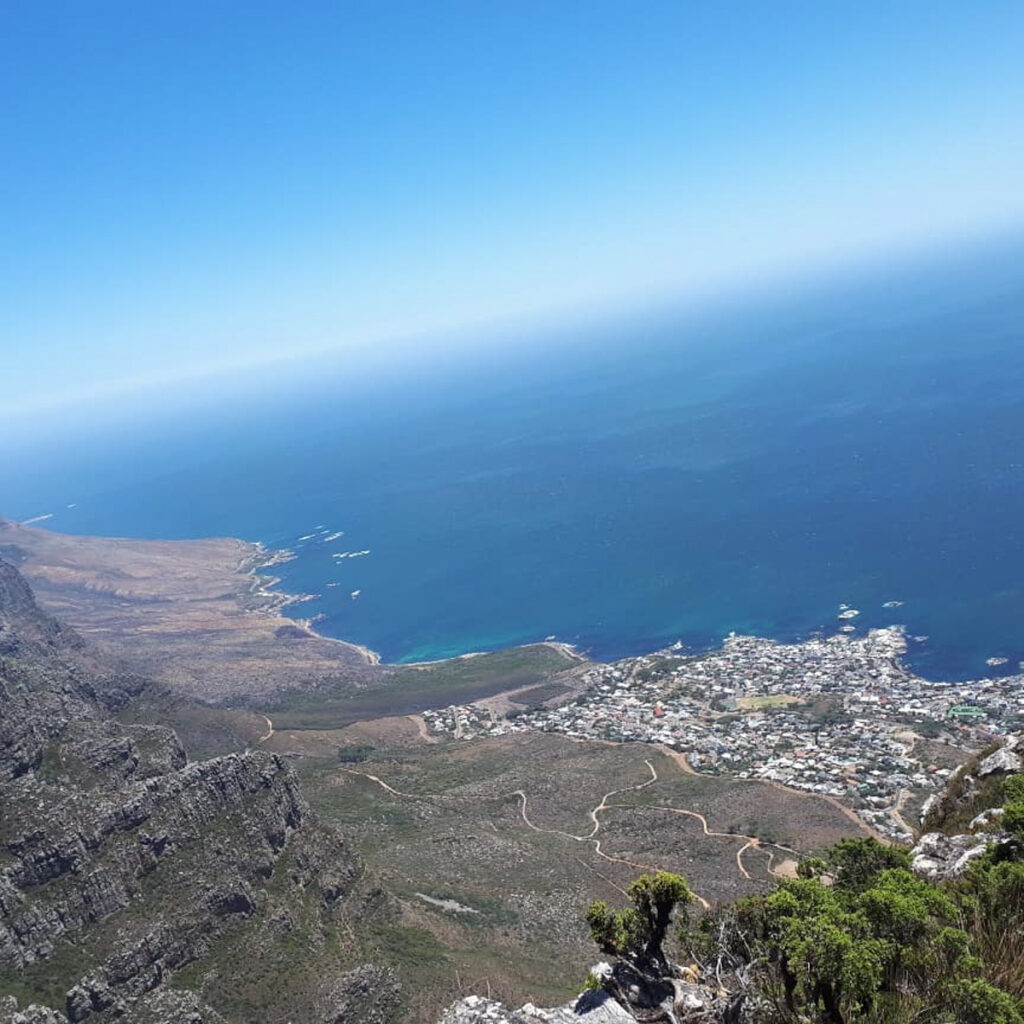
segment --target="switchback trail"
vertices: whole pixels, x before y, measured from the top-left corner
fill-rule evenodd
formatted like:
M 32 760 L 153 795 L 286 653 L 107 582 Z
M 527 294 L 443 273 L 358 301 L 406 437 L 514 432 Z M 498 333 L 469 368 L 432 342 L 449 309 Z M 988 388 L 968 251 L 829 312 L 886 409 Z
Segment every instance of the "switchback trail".
M 666 805 L 645 804 L 641 805 L 616 804 L 608 806 L 624 809 L 650 808 L 695 818 L 701 825 L 704 835 L 708 837 L 743 840 L 745 844 L 737 850 L 736 861 L 739 872 L 746 878 L 752 878 L 742 862 L 742 853 L 749 848 L 764 849 L 768 846 L 783 850 L 799 858 L 800 853 L 781 844 L 773 843 L 763 844 L 758 837 L 738 833 L 714 831 L 709 828 L 706 818 L 698 812 Z M 768 872 L 779 877 L 771 865 L 773 855 L 770 850 L 765 850 L 768 854 Z
M 590 832 L 582 835 L 571 834 L 562 830 L 545 828 L 538 826 L 530 820 L 527 814 L 527 794 L 522 790 L 515 790 L 512 795 L 520 797 L 520 811 L 524 824 L 532 830 L 538 833 L 555 835 L 572 841 L 593 844 L 595 854 L 608 862 L 623 864 L 644 871 L 658 872 L 663 869 L 658 866 L 608 854 L 601 849 L 602 841 L 597 835 L 601 825 L 599 815 L 611 807 L 621 807 L 630 805 L 612 805 L 607 802 L 613 796 L 619 793 L 641 790 L 659 780 L 657 772 L 650 760 L 644 760 L 652 777 L 636 785 L 618 788 L 605 794 L 599 803 L 588 813 L 593 825 Z M 694 892 L 694 896 L 704 909 L 711 909 L 711 904 L 703 897 Z
M 706 837 L 742 840 L 743 844 L 736 852 L 736 867 L 742 877 L 749 880 L 753 878 L 744 865 L 742 855 L 749 848 L 761 849 L 768 854 L 767 870 L 770 874 L 784 877 L 771 866 L 775 854 L 765 847 L 771 846 L 799 857 L 798 852 L 779 844 L 762 844 L 759 838 L 738 833 L 716 831 L 709 828 L 706 818 L 698 812 L 666 805 L 648 804 L 613 804 L 608 801 L 617 794 L 640 791 L 658 781 L 658 772 L 650 760 L 644 760 L 650 772 L 650 778 L 631 786 L 621 787 L 605 793 L 598 804 L 587 813 L 593 825 L 586 834 L 575 834 L 559 829 L 542 827 L 530 820 L 528 813 L 528 796 L 524 790 L 518 789 L 509 794 L 518 797 L 520 814 L 524 824 L 535 833 L 554 835 L 573 842 L 592 844 L 596 855 L 608 862 L 622 864 L 644 871 L 660 871 L 665 869 L 658 866 L 605 853 L 602 849 L 602 839 L 598 836 L 601 826 L 600 814 L 609 809 L 636 810 L 650 808 L 690 817 L 698 821 Z M 435 798 L 430 794 L 413 794 L 396 789 L 376 775 L 343 766 L 341 771 L 370 780 L 392 795 L 404 798 L 422 801 Z M 695 899 L 705 909 L 711 909 L 710 901 L 694 892 Z
M 527 816 L 527 794 L 522 790 L 517 790 L 510 794 L 519 797 L 521 816 L 527 827 L 538 833 L 555 835 L 571 841 L 592 843 L 597 856 L 612 863 L 619 863 L 645 871 L 657 872 L 662 869 L 657 866 L 607 854 L 601 848 L 601 839 L 595 837 L 600 828 L 599 814 L 610 806 L 607 801 L 618 793 L 642 789 L 658 780 L 657 771 L 649 761 L 645 761 L 651 773 L 651 778 L 639 784 L 610 791 L 604 795 L 599 803 L 588 814 L 594 825 L 590 832 L 584 835 L 575 835 L 562 830 L 545 828 L 535 825 Z M 399 797 L 421 801 L 432 799 L 432 795 L 403 792 L 390 785 L 377 775 L 341 766 L 341 771 L 370 780 L 391 794 Z M 710 903 L 698 894 L 694 894 L 697 901 L 706 909 L 710 909 Z
M 644 761 L 651 773 L 651 778 L 639 784 L 633 786 L 623 787 L 610 791 L 603 796 L 599 804 L 592 809 L 588 815 L 593 823 L 591 831 L 584 835 L 575 835 L 560 830 L 548 829 L 537 826 L 530 821 L 526 814 L 526 807 L 527 795 L 523 790 L 515 790 L 512 794 L 520 797 L 522 801 L 521 813 L 525 824 L 534 831 L 539 832 L 558 835 L 580 842 L 591 841 L 600 829 L 598 814 L 609 807 L 607 802 L 610 797 L 623 792 L 640 790 L 659 780 L 656 770 L 649 760 Z

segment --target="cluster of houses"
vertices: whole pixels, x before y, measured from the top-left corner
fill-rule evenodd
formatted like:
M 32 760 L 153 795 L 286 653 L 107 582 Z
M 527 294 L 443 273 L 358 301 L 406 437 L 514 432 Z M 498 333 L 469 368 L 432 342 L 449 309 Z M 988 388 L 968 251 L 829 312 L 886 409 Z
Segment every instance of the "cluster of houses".
M 901 809 L 908 797 L 941 789 L 950 771 L 918 756 L 918 733 L 952 732 L 961 747 L 976 747 L 1024 717 L 1024 677 L 1017 675 L 970 682 L 932 682 L 914 675 L 900 661 L 907 644 L 902 630 L 894 626 L 854 637 L 847 632 L 789 645 L 749 636 L 729 636 L 719 650 L 692 657 L 675 648 L 610 664 L 595 664 L 584 674 L 584 692 L 565 702 L 501 717 L 479 705 L 451 707 L 424 714 L 430 728 L 438 734 L 466 737 L 534 730 L 561 733 L 574 738 L 659 743 L 684 753 L 694 771 L 773 781 L 799 789 L 842 799 L 878 830 L 899 840 L 910 837 Z

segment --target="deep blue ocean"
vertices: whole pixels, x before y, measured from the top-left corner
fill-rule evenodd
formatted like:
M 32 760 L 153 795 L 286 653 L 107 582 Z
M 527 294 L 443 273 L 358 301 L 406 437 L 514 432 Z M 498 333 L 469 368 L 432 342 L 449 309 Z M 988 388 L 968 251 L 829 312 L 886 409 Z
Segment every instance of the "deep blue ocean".
M 668 309 L 545 334 L 534 330 L 483 355 L 415 360 L 386 374 L 353 373 L 341 359 L 288 371 L 236 393 L 228 381 L 210 401 L 166 394 L 151 402 L 151 414 L 92 428 L 54 422 L 33 440 L 0 451 L 0 514 L 20 519 L 53 512 L 45 526 L 68 532 L 170 538 L 233 535 L 296 551 L 296 560 L 279 568 L 283 589 L 322 595 L 292 610 L 298 616 L 322 615 L 322 632 L 368 645 L 389 661 L 431 659 L 556 636 L 602 658 L 646 651 L 677 640 L 701 649 L 733 630 L 789 639 L 837 629 L 840 603 L 858 608 L 857 629 L 899 622 L 912 634 L 910 661 L 935 679 L 985 675 L 988 657 L 1024 658 L 1024 247 L 1004 242 L 990 249 L 896 265 L 813 286 L 767 289 L 700 310 Z

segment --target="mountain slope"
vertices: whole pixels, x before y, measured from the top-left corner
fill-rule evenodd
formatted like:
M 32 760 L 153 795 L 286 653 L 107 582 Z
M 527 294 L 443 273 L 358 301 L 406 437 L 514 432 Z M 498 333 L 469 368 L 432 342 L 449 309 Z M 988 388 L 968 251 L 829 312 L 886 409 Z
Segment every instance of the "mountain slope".
M 398 992 L 386 971 L 359 963 L 359 942 L 350 922 L 388 913 L 387 899 L 372 884 L 338 832 L 322 827 L 303 800 L 293 773 L 280 756 L 250 750 L 191 764 L 173 731 L 157 725 L 126 725 L 111 717 L 146 686 L 141 680 L 108 672 L 80 638 L 41 610 L 17 570 L 0 561 L 0 965 L 0 1021 L 15 1020 L 18 1004 L 37 1003 L 52 1009 L 39 1020 L 280 1021 L 374 1020 L 394 1007 Z

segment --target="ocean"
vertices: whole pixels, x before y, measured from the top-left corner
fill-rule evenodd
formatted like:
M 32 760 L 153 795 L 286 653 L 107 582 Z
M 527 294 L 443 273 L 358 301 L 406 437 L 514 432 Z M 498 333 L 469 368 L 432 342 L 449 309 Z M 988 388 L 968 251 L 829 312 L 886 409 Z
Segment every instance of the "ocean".
M 985 660 L 1000 656 L 1015 671 L 1024 647 L 1024 246 L 1004 242 L 991 248 L 859 272 L 844 279 L 770 289 L 697 308 L 669 308 L 510 340 L 488 353 L 420 360 L 406 370 L 355 376 L 340 358 L 286 374 L 249 391 L 178 407 L 169 395 L 150 416 L 91 428 L 69 424 L 0 454 L 0 514 L 19 519 L 51 514 L 41 525 L 66 532 L 168 538 L 232 535 L 294 550 L 296 559 L 276 569 L 284 590 L 319 595 L 290 609 L 331 636 L 366 644 L 389 661 L 426 660 L 555 637 L 600 658 L 624 656 L 680 642 L 695 650 L 715 645 L 731 630 L 791 640 L 838 629 L 841 605 L 860 610 L 853 626 L 906 625 L 911 665 L 932 678 L 961 679 L 992 673 Z

